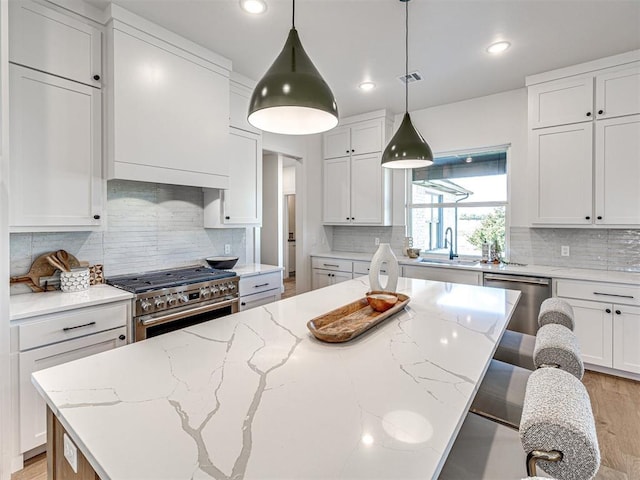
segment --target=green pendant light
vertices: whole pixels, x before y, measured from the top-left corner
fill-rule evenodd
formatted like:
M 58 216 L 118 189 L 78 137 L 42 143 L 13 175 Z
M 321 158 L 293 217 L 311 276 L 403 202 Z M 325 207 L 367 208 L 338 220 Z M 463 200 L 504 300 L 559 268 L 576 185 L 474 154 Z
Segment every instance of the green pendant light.
M 408 0 L 399 0 L 405 3 L 405 115 L 399 128 L 385 149 L 382 156 L 382 166 L 387 168 L 404 169 L 408 169 L 426 167 L 433 164 L 433 155 L 431 149 L 420 133 L 416 129 L 413 125 L 408 110 Z
M 250 99 L 248 118 L 249 123 L 261 130 L 282 134 L 303 135 L 323 132 L 335 127 L 338 122 L 338 113 L 336 101 L 330 89 L 304 50 L 295 27 L 295 0 L 293 0 L 292 28 L 281 52 L 264 76 L 257 84 Z

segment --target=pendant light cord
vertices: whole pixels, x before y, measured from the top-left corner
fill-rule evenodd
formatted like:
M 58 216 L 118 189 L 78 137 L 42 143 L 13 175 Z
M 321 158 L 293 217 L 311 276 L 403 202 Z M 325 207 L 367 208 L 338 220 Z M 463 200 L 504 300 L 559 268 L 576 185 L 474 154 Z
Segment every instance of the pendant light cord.
M 295 0 L 293 0 L 292 17 L 292 28 L 295 29 Z
M 408 28 L 408 5 L 409 1 L 405 0 L 405 61 L 405 112 L 408 113 L 408 85 L 409 81 L 408 74 L 408 41 L 409 37 Z

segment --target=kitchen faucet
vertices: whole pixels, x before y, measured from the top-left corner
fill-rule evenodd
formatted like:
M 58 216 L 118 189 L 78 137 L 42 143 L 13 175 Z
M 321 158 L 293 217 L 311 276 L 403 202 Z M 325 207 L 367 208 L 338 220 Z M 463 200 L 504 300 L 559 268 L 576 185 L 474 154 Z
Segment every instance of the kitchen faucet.
M 454 258 L 459 256 L 456 254 L 454 254 L 453 247 L 453 232 L 451 227 L 448 227 L 445 231 L 445 247 L 446 249 L 448 243 L 449 249 L 449 260 L 453 260 Z M 448 242 L 447 238 L 447 234 L 450 234 L 450 239 Z

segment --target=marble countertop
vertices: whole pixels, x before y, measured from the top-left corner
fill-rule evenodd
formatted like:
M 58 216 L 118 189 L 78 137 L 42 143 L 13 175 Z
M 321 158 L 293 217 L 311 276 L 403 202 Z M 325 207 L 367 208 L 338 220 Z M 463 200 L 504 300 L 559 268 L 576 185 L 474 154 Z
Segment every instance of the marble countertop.
M 41 315 L 118 301 L 132 299 L 134 294 L 105 284 L 93 286 L 86 290 L 78 292 L 63 292 L 58 290 L 49 292 L 20 294 L 10 296 L 10 321 L 14 321 Z
M 305 327 L 308 320 L 362 297 L 368 289 L 367 277 L 362 277 L 34 373 L 34 384 L 102 479 L 165 479 L 404 478 L 436 478 L 442 466 L 519 297 L 517 291 L 399 278 L 398 291 L 412 297 L 407 308 L 354 341 L 343 344 L 326 344 L 315 339 Z
M 280 271 L 284 270 L 283 267 L 275 266 L 266 264 L 262 264 L 252 263 L 254 264 L 238 265 L 231 270 L 241 277 L 246 277 L 255 275 L 259 275 L 268 273 Z
M 471 265 L 425 263 L 421 262 L 417 259 L 411 259 L 407 257 L 398 256 L 398 263 L 403 265 L 438 268 L 449 268 L 496 273 L 528 275 L 556 278 L 622 283 L 636 285 L 640 285 L 640 273 L 604 270 L 574 268 L 539 265 L 532 265 L 520 266 L 504 264 L 497 265 L 479 263 Z M 326 258 L 333 258 L 360 261 L 371 261 L 373 253 L 341 252 L 335 252 L 314 253 L 310 256 Z

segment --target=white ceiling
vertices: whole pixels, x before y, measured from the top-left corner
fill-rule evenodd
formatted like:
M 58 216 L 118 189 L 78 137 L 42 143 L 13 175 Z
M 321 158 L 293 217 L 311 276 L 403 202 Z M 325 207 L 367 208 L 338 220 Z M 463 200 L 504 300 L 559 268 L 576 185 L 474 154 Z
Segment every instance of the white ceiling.
M 409 86 L 409 111 L 523 87 L 525 76 L 640 48 L 640 0 L 414 0 L 409 3 L 410 23 L 409 70 L 419 70 L 426 80 Z M 397 77 L 404 73 L 404 4 L 397 0 L 299 0 L 296 4 L 296 25 L 304 47 L 334 92 L 341 116 L 388 108 L 395 114 L 404 111 L 404 90 Z M 118 4 L 230 59 L 235 71 L 254 79 L 260 78 L 282 48 L 291 24 L 291 0 L 268 0 L 268 12 L 258 16 L 247 15 L 240 9 L 238 0 L 116 0 Z M 503 39 L 512 42 L 512 47 L 502 55 L 489 55 L 485 50 L 490 43 Z M 356 87 L 362 80 L 373 80 L 378 87 L 369 93 L 362 92 Z M 106 0 L 90 0 L 94 5 L 105 6 Z

